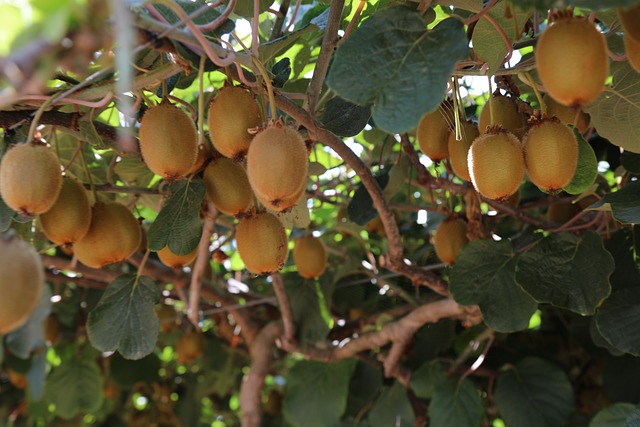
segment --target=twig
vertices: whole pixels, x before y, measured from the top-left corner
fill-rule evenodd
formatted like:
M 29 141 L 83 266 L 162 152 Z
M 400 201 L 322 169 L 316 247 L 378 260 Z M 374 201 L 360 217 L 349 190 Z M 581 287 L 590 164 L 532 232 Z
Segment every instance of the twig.
M 200 319 L 200 299 L 203 275 L 206 265 L 210 262 L 209 249 L 212 235 L 215 225 L 215 219 L 217 215 L 217 211 L 212 202 L 207 202 L 207 210 L 203 226 L 201 238 L 199 243 L 197 256 L 193 267 L 190 282 L 189 303 L 187 315 L 192 324 L 198 329 Z
M 291 345 L 295 342 L 295 327 L 292 309 L 288 297 L 286 293 L 281 275 L 276 272 L 271 275 L 274 293 L 275 293 L 279 305 L 283 323 L 284 337 L 285 342 L 284 347 Z
M 268 41 L 272 41 L 280 37 L 283 33 L 283 28 L 286 17 L 290 4 L 290 0 L 283 0 L 280 4 L 279 10 L 279 14 L 278 14 L 273 26 L 272 32 Z

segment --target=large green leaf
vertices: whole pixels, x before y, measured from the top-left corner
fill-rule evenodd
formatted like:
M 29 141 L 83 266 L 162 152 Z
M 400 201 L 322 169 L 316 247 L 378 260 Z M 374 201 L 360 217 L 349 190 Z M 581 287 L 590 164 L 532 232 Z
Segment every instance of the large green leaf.
M 640 317 L 640 287 L 635 287 L 620 290 L 614 293 L 607 299 L 597 313 L 596 320 L 599 331 L 613 347 L 625 352 L 636 356 L 640 356 Z
M 283 404 L 283 412 L 286 419 L 292 427 L 324 427 L 336 425 L 345 411 L 349 388 L 349 381 L 355 365 L 355 360 L 348 359 L 337 363 L 324 363 L 313 361 L 301 361 L 292 367 L 287 376 L 287 391 Z
M 605 242 L 605 248 L 610 252 L 614 259 L 616 267 L 610 279 L 612 288 L 614 292 L 617 290 L 630 287 L 640 286 L 640 264 L 637 259 L 637 253 L 640 253 L 640 242 L 636 237 L 640 227 L 637 226 L 632 229 L 624 228 L 617 231 Z
M 640 75 L 625 61 L 616 63 L 612 66 L 613 76 L 613 83 L 611 88 L 607 88 L 596 100 L 583 109 L 591 115 L 591 124 L 597 129 L 599 134 L 614 144 L 632 152 L 640 153 L 640 129 L 637 125 L 640 120 L 640 91 L 636 90 L 640 82 Z
M 458 303 L 466 305 L 479 305 L 486 324 L 501 332 L 511 332 L 526 329 L 530 319 L 537 307 L 537 302 L 519 287 L 515 280 L 517 259 L 515 251 L 509 241 L 476 240 L 471 242 L 463 248 L 456 259 L 451 272 L 449 287 L 451 294 Z
M 158 251 L 168 245 L 171 251 L 178 255 L 185 255 L 191 253 L 198 245 L 202 232 L 202 226 L 199 215 L 201 204 L 205 194 L 205 186 L 201 180 L 189 180 L 183 179 L 172 183 L 168 190 L 170 194 L 153 224 L 149 228 L 147 235 L 149 250 Z
M 630 403 L 616 403 L 599 411 L 590 422 L 589 427 L 617 427 L 624 426 L 624 423 L 635 408 L 635 405 Z
M 385 388 L 369 413 L 368 419 L 371 427 L 387 427 L 391 426 L 398 427 L 412 427 L 414 424 L 414 415 L 412 406 L 407 395 L 406 389 L 396 380 L 392 386 Z
M 373 201 L 369 193 L 361 182 L 356 189 L 347 207 L 347 212 L 350 220 L 359 225 L 365 225 L 378 214 L 373 205 Z M 385 170 L 374 176 L 379 186 L 384 190 L 389 181 L 389 173 Z
M 159 331 L 159 321 L 154 306 L 159 301 L 160 295 L 159 287 L 147 276 L 122 275 L 109 284 L 98 304 L 94 310 L 90 312 L 87 324 L 87 332 L 92 345 L 101 351 L 113 351 L 118 350 L 122 356 L 128 359 L 139 359 L 151 353 L 154 349 Z
M 462 59 L 468 54 L 468 43 L 463 26 L 457 19 L 446 19 L 430 31 L 426 31 L 426 25 L 420 14 L 405 7 L 394 7 L 376 13 L 366 20 L 338 49 L 328 76 L 328 85 L 344 99 L 363 106 L 373 105 L 372 114 L 377 126 L 391 133 L 403 132 L 415 128 L 424 114 L 435 109 L 442 100 L 447 83 L 457 61 Z
M 431 399 L 438 388 L 446 379 L 446 374 L 440 362 L 432 361 L 425 363 L 411 376 L 410 387 L 419 398 L 426 399 Z
M 603 245 L 602 239 L 597 233 L 589 231 L 580 238 L 571 233 L 565 232 L 553 233 L 541 239 L 519 257 L 516 270 L 516 280 L 536 301 L 549 303 L 585 315 L 595 314 L 596 309 L 610 293 L 611 289 L 609 278 L 615 267 L 613 258 Z
M 285 289 L 291 304 L 295 323 L 299 338 L 303 343 L 316 342 L 325 338 L 330 328 L 322 314 L 323 307 L 320 306 L 331 299 L 331 285 L 317 286 L 314 282 L 302 279 L 297 273 L 284 276 Z
M 334 97 L 326 104 L 324 113 L 321 119 L 324 127 L 339 136 L 345 137 L 358 135 L 357 134 L 362 131 L 368 122 L 371 115 L 371 109 L 367 106 L 358 106 L 339 97 Z
M 574 397 L 571 384 L 565 373 L 559 368 L 545 360 L 533 357 L 527 357 L 500 375 L 497 380 L 495 396 L 499 411 L 507 425 L 522 427 L 563 427 L 575 408 Z
M 571 182 L 564 187 L 563 190 L 570 194 L 580 194 L 593 185 L 598 175 L 598 162 L 594 151 L 590 144 L 586 142 L 584 138 L 575 127 L 573 131 L 578 142 L 579 154 L 577 167 Z
M 590 208 L 605 210 L 611 210 L 614 217 L 620 222 L 628 224 L 636 224 L 640 223 L 640 190 L 640 181 L 634 181 L 627 184 L 619 190 L 613 193 L 608 193 L 596 203 L 590 206 Z
M 466 378 L 461 381 L 457 378 L 450 378 L 440 385 L 436 390 L 429 407 L 429 413 L 431 421 L 430 427 L 450 427 L 454 426 L 467 427 L 477 427 L 481 425 L 484 409 L 478 392 L 473 383 Z

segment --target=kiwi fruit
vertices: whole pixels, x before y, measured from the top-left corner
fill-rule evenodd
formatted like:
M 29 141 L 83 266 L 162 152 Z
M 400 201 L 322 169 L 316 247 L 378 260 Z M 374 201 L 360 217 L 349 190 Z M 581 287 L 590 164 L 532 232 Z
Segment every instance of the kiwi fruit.
M 222 88 L 210 102 L 208 114 L 208 125 L 212 143 L 216 150 L 226 157 L 238 160 L 245 156 L 253 137 L 249 130 L 262 126 L 262 116 L 260 106 L 252 93 L 238 86 L 228 86 Z
M 203 179 L 206 189 L 207 196 L 220 212 L 230 215 L 236 215 L 247 210 L 250 206 L 253 200 L 253 192 L 245 170 L 241 165 L 225 157 L 221 157 L 211 162 L 206 168 L 203 175 Z
M 205 141 L 205 143 L 198 145 L 198 153 L 196 159 L 196 161 L 190 170 L 186 175 L 192 175 L 198 172 L 210 161 L 213 156 L 214 152 L 212 147 L 209 142 Z
M 370 220 L 369 220 L 365 226 L 368 232 L 377 234 L 382 237 L 386 238 L 387 236 L 385 228 L 379 215 L 377 215 L 377 216 Z
M 640 43 L 640 4 L 627 8 L 621 8 L 617 9 L 618 17 L 623 28 L 625 34 L 625 38 L 628 37 L 632 38 L 635 42 Z
M 326 267 L 327 257 L 325 247 L 321 239 L 310 235 L 297 238 L 294 240 L 293 259 L 299 274 L 305 278 L 312 279 L 323 274 Z
M 479 130 L 477 125 L 470 121 L 460 123 L 461 127 L 460 131 L 461 135 L 461 140 L 456 140 L 455 130 L 449 134 L 448 143 L 449 161 L 454 172 L 457 176 L 467 181 L 471 181 L 467 160 L 468 156 L 468 152 L 473 142 L 479 135 Z
M 481 135 L 472 143 L 468 156 L 469 171 L 472 183 L 478 192 L 489 199 L 502 200 L 506 199 L 517 191 L 524 176 L 524 159 L 522 145 L 516 136 L 510 132 L 497 127 Z
M 176 343 L 176 359 L 181 364 L 189 364 L 204 354 L 205 341 L 203 335 L 196 331 L 192 330 L 180 336 L 180 337 Z
M 236 237 L 237 249 L 240 256 L 248 270 L 255 274 L 267 274 L 281 269 L 287 259 L 288 251 L 287 236 L 284 227 L 277 217 L 270 213 L 262 212 L 241 219 L 236 228 Z
M 0 235 L 0 336 L 16 329 L 24 324 L 35 309 L 39 302 L 44 282 L 44 275 L 42 262 L 34 248 L 17 237 L 10 235 Z
M 171 268 L 180 269 L 192 263 L 195 259 L 197 255 L 198 251 L 198 246 L 191 252 L 185 255 L 177 255 L 171 251 L 169 247 L 165 246 L 164 248 L 157 252 L 158 257 L 163 264 Z
M 576 215 L 582 211 L 580 205 L 572 203 L 556 203 L 549 205 L 546 215 L 547 220 L 554 222 L 563 224 L 572 219 Z
M 512 98 L 501 95 L 496 95 L 491 97 L 487 103 L 482 108 L 479 119 L 479 129 L 480 133 L 486 133 L 488 129 L 492 126 L 498 125 L 514 134 L 517 138 L 522 138 L 526 129 L 526 123 L 524 115 L 519 110 L 516 101 Z
M 169 333 L 175 331 L 178 327 L 177 320 L 178 316 L 174 306 L 165 304 L 160 304 L 156 311 L 160 324 L 160 331 L 164 333 Z
M 544 119 L 530 123 L 529 130 L 523 139 L 523 146 L 526 169 L 529 177 L 534 184 L 546 192 L 556 192 L 568 184 L 574 176 L 578 160 L 578 144 L 573 131 L 557 119 Z
M 632 38 L 625 34 L 624 39 L 624 43 L 626 55 L 627 59 L 629 63 L 636 72 L 640 73 L 640 39 L 637 40 Z
M 12 209 L 22 215 L 27 216 L 40 214 L 50 209 L 58 197 L 63 181 L 59 162 L 53 150 L 44 145 L 27 143 L 15 146 L 5 153 L 0 163 L 0 194 L 7 205 Z
M 106 265 L 124 260 L 134 253 L 139 247 L 141 240 L 141 227 L 134 215 L 123 205 L 116 202 L 108 202 L 106 203 L 96 203 L 92 209 L 92 217 L 90 226 L 86 235 L 74 244 L 74 253 L 78 260 L 88 267 L 95 268 L 100 268 Z
M 550 117 L 557 117 L 564 125 L 573 125 L 576 120 L 576 115 L 578 115 L 577 122 L 575 125 L 581 133 L 584 133 L 588 128 L 590 121 L 590 116 L 580 108 L 563 105 L 558 102 L 550 96 L 546 94 L 543 97 L 546 107 L 546 114 Z
M 308 168 L 308 154 L 305 142 L 300 134 L 295 130 L 285 126 L 274 125 L 267 128 L 256 135 L 251 144 L 247 156 L 247 174 L 252 188 L 256 196 L 266 207 L 278 211 L 282 211 L 295 205 L 306 185 Z
M 61 335 L 60 324 L 58 319 L 55 314 L 50 314 L 44 321 L 44 336 L 49 345 L 54 346 L 59 340 Z
M 9 381 L 15 388 L 23 390 L 28 386 L 28 381 L 27 377 L 23 374 L 18 372 L 11 369 L 7 369 L 7 376 Z
M 604 88 L 605 82 L 609 74 L 609 63 L 605 38 L 598 30 L 594 24 L 583 18 L 577 17 L 565 17 L 556 20 L 542 32 L 535 49 L 535 55 L 539 77 L 547 93 L 561 104 L 569 106 L 583 106 L 588 104 L 598 97 Z
M 81 183 L 69 177 L 64 177 L 60 193 L 56 201 L 52 207 L 44 213 L 39 216 L 39 221 L 42 229 L 46 237 L 52 242 L 59 245 L 69 245 L 81 239 L 86 234 L 89 229 L 91 218 L 91 207 L 88 195 Z
M 434 245 L 436 253 L 439 259 L 447 265 L 452 265 L 460 250 L 468 243 L 467 232 L 467 223 L 462 219 L 453 217 L 449 217 L 442 221 L 437 228 L 434 235 Z
M 198 151 L 197 135 L 195 126 L 193 121 L 184 111 L 168 102 L 164 101 L 159 104 L 150 108 L 144 115 L 141 122 L 139 134 L 141 154 L 146 164 L 151 171 L 169 181 L 177 179 L 184 176 L 190 172 L 196 162 Z
M 452 118 L 440 106 L 437 109 L 424 115 L 421 119 L 417 128 L 416 137 L 421 150 L 425 154 L 434 162 L 439 162 L 449 157 L 448 144 L 448 138 L 453 122 Z

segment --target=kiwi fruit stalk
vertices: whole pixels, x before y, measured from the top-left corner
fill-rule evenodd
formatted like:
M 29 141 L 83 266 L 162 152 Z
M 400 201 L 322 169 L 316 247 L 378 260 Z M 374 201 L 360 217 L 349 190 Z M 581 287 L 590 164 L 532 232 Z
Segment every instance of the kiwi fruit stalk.
M 58 197 L 62 184 L 62 177 L 59 163 L 54 151 L 44 145 L 27 143 L 10 148 L 4 155 L 0 163 L 0 194 L 7 205 L 12 209 L 22 215 L 27 216 L 40 214 L 50 209 Z
M 451 132 L 448 137 L 448 141 L 449 161 L 455 174 L 466 181 L 471 181 L 467 160 L 468 158 L 468 152 L 473 142 L 479 135 L 478 126 L 472 122 L 469 121 L 461 123 L 461 140 L 457 141 L 455 131 Z
M 299 273 L 302 277 L 312 279 L 321 275 L 325 271 L 327 261 L 326 250 L 322 240 L 311 235 L 306 235 L 294 240 L 293 259 Z
M 604 88 L 605 82 L 609 74 L 609 63 L 605 38 L 592 23 L 586 19 L 577 17 L 564 17 L 556 20 L 541 34 L 535 49 L 535 55 L 539 77 L 547 93 L 561 104 L 569 106 L 583 106 L 588 104 L 598 97 Z
M 40 298 L 44 282 L 44 275 L 42 262 L 34 248 L 17 237 L 10 235 L 0 235 L 0 336 L 16 329 L 24 324 L 37 306 Z
M 547 192 L 556 192 L 568 184 L 574 176 L 578 160 L 578 144 L 573 131 L 557 119 L 544 119 L 539 121 L 531 122 L 529 130 L 525 136 L 523 141 L 525 164 L 528 175 L 532 182 L 541 189 Z
M 278 211 L 282 211 L 293 207 L 306 187 L 308 167 L 308 154 L 305 142 L 301 135 L 295 130 L 285 126 L 274 125 L 269 127 L 256 135 L 252 142 L 247 155 L 247 176 L 257 198 L 268 208 Z
M 418 143 L 422 152 L 430 158 L 434 162 L 439 162 L 449 157 L 448 144 L 448 138 L 453 122 L 452 118 L 440 107 L 435 110 L 424 115 L 421 119 L 418 126 L 416 135 Z
M 91 218 L 91 208 L 88 195 L 82 184 L 70 177 L 65 177 L 58 198 L 52 207 L 47 211 L 39 216 L 40 225 L 45 235 L 51 242 L 61 245 L 68 245 L 72 244 L 83 237 L 89 229 Z
M 250 207 L 253 200 L 253 192 L 245 170 L 241 165 L 225 157 L 221 157 L 211 162 L 206 168 L 203 175 L 203 179 L 206 189 L 207 196 L 220 212 L 230 215 L 236 215 L 247 210 Z
M 478 192 L 489 199 L 502 200 L 506 199 L 517 191 L 524 176 L 524 157 L 521 143 L 512 133 L 499 128 L 495 128 L 486 133 L 481 135 L 472 143 L 468 156 L 469 171 L 472 183 Z
M 483 107 L 480 114 L 478 126 L 480 133 L 486 133 L 488 129 L 492 126 L 498 125 L 514 134 L 519 140 L 524 135 L 526 128 L 526 123 L 524 115 L 519 110 L 516 101 L 512 98 L 501 95 L 496 95 L 491 97 Z
M 78 260 L 87 266 L 93 268 L 100 268 L 106 265 L 124 260 L 133 254 L 139 247 L 141 240 L 141 227 L 134 215 L 123 205 L 116 202 L 108 202 L 106 203 L 96 203 L 92 209 L 92 217 L 90 226 L 86 235 L 74 244 L 74 253 Z
M 468 243 L 467 232 L 467 223 L 463 220 L 455 217 L 451 217 L 442 221 L 437 228 L 434 237 L 434 245 L 436 253 L 439 259 L 447 265 L 452 265 L 460 250 Z
M 212 143 L 216 150 L 226 157 L 237 160 L 242 159 L 246 154 L 253 137 L 249 130 L 262 126 L 262 116 L 260 106 L 252 93 L 238 86 L 228 86 L 222 88 L 210 102 L 208 114 L 208 125 Z
M 281 222 L 272 213 L 262 212 L 248 217 L 242 218 L 236 228 L 236 237 L 237 249 L 240 256 L 248 270 L 255 274 L 268 274 L 281 269 L 287 259 L 288 251 L 288 244 L 286 232 Z
M 169 181 L 177 179 L 184 176 L 190 172 L 196 162 L 198 151 L 197 135 L 194 123 L 184 111 L 168 102 L 163 102 L 149 109 L 144 115 L 142 119 L 139 132 L 141 153 L 144 160 L 149 169 Z

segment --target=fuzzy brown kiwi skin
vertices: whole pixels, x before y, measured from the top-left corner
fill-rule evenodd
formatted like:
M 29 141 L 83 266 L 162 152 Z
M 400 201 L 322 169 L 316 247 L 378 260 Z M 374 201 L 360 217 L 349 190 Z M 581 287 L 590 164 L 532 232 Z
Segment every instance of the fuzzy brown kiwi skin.
M 640 73 L 640 39 L 638 40 L 634 39 L 626 34 L 625 33 L 624 39 L 624 43 L 626 56 L 629 63 L 636 72 Z
M 293 259 L 299 273 L 302 277 L 312 279 L 321 276 L 325 270 L 326 266 L 326 251 L 322 240 L 312 235 L 302 236 L 296 239 L 293 251 Z
M 550 117 L 556 117 L 563 123 L 567 125 L 573 125 L 578 114 L 576 126 L 581 133 L 585 133 L 589 126 L 590 120 L 590 116 L 579 108 L 562 105 L 550 96 L 546 94 L 542 98 L 546 105 L 546 114 Z
M 442 221 L 439 225 L 434 235 L 434 245 L 436 253 L 439 259 L 447 265 L 452 265 L 460 250 L 468 243 L 467 232 L 467 223 L 463 220 L 455 217 L 451 217 Z
M 238 252 L 248 270 L 255 274 L 263 275 L 268 274 L 281 269 L 287 259 L 288 251 L 288 244 L 286 233 L 284 228 L 278 219 L 272 213 L 262 212 L 240 219 L 239 223 L 236 228 L 236 240 Z
M 91 220 L 91 207 L 88 195 L 82 184 L 70 177 L 64 177 L 62 187 L 60 193 L 54 205 L 46 212 L 39 216 L 39 221 L 46 237 L 53 243 L 63 245 L 69 245 L 81 239 L 88 232 Z
M 520 139 L 524 135 L 526 128 L 526 121 L 524 115 L 519 111 L 516 101 L 512 98 L 501 95 L 492 96 L 489 100 L 483 107 L 480 114 L 478 127 L 481 134 L 486 133 L 488 128 L 498 125 L 512 133 Z
M 59 195 L 62 185 L 62 177 L 59 163 L 54 151 L 44 145 L 27 143 L 15 146 L 5 153 L 0 164 L 0 194 L 7 205 L 15 211 L 24 216 L 29 216 L 43 213 L 51 208 Z
M 212 201 L 218 210 L 228 215 L 236 215 L 247 210 L 251 206 L 253 199 L 253 192 L 245 170 L 240 164 L 234 162 L 228 158 L 220 157 L 209 164 L 205 169 L 203 177 L 208 198 Z
M 450 119 L 442 108 L 438 107 L 435 111 L 425 114 L 421 119 L 417 128 L 416 137 L 421 150 L 425 154 L 434 162 L 439 162 L 449 157 L 448 144 L 448 136 L 450 131 L 451 125 Z
M 469 121 L 461 123 L 461 140 L 456 140 L 456 135 L 454 130 L 449 134 L 448 141 L 449 161 L 454 172 L 461 178 L 467 181 L 471 181 L 468 165 L 468 152 L 473 142 L 479 135 L 479 130 L 477 125 L 472 122 Z
M 149 169 L 167 180 L 171 181 L 187 175 L 193 168 L 197 160 L 198 152 L 197 134 L 194 122 L 184 111 L 168 102 L 163 102 L 147 110 L 142 119 L 139 133 L 141 154 Z
M 198 251 L 198 246 L 192 251 L 188 254 L 184 255 L 177 255 L 171 251 L 171 249 L 167 246 L 157 252 L 158 257 L 163 264 L 171 268 L 180 269 L 192 263 L 195 259 L 197 255 Z
M 617 13 L 620 21 L 625 33 L 625 37 L 629 37 L 633 39 L 638 43 L 640 43 L 640 4 L 632 7 L 627 8 L 623 8 L 617 9 Z

